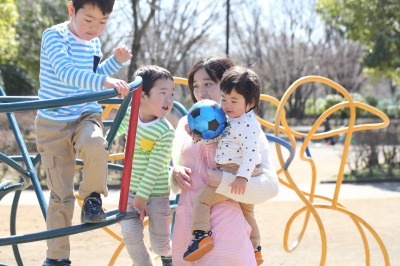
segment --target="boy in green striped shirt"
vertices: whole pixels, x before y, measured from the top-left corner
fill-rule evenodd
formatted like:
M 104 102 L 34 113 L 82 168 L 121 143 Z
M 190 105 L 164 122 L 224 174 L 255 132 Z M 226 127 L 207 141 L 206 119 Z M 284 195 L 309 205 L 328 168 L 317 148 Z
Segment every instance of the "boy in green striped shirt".
M 168 180 L 172 146 L 174 135 L 174 128 L 165 118 L 173 106 L 175 89 L 173 77 L 166 69 L 152 65 L 140 67 L 135 73 L 134 77 L 141 76 L 143 81 L 142 86 L 142 93 L 140 103 L 134 154 L 130 184 L 130 192 L 128 201 L 127 216 L 121 223 L 123 238 L 128 252 L 135 265 L 151 266 L 152 262 L 143 240 L 143 220 L 146 215 L 149 219 L 149 234 L 152 250 L 161 257 L 163 265 L 172 265 L 171 254 L 170 228 L 169 223 L 170 218 L 169 197 L 170 193 Z M 127 133 L 129 125 L 130 107 L 119 129 L 116 138 Z

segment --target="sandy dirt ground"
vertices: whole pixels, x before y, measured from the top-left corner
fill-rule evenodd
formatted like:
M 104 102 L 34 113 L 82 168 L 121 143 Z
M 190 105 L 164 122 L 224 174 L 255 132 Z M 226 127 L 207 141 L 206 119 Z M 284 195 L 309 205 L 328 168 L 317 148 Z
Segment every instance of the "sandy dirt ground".
M 363 227 L 369 244 L 371 258 L 370 265 L 375 266 L 386 265 L 377 241 L 367 228 L 373 228 L 386 248 L 390 261 L 390 265 L 400 265 L 400 210 L 400 185 L 396 183 L 384 184 L 343 185 L 339 200 L 350 210 L 363 219 L 362 223 L 368 227 Z M 287 223 L 295 212 L 304 206 L 297 196 L 291 191 L 282 187 L 281 193 L 277 198 L 256 206 L 256 213 L 262 234 L 263 255 L 265 259 L 264 265 L 276 266 L 283 265 L 293 266 L 298 265 L 306 266 L 320 265 L 321 253 L 321 241 L 320 232 L 314 218 L 311 218 L 304 235 L 298 247 L 292 252 L 285 251 L 284 244 L 284 234 Z M 367 265 L 365 254 L 360 234 L 355 225 L 348 216 L 337 211 L 322 209 L 318 210 L 327 238 L 327 259 L 325 265 L 338 266 Z M 102 229 L 92 231 L 70 236 L 71 240 L 71 260 L 76 266 L 107 265 L 119 243 Z M 25 234 L 45 230 L 45 224 L 36 200 L 32 191 L 23 191 L 17 213 L 17 234 Z M 337 174 L 337 169 L 340 163 L 340 146 L 316 146 L 313 155 L 318 166 L 319 180 L 330 179 Z M 46 246 L 45 241 L 19 244 L 19 248 L 23 261 L 23 265 L 41 265 L 45 256 Z M 0 236 L 9 236 L 9 223 L 12 195 L 7 195 L 0 203 Z M 291 166 L 297 184 L 301 187 L 306 187 L 309 182 L 310 170 L 296 160 Z M 11 246 L 0 246 L 0 265 L 16 265 Z M 304 213 L 295 218 L 289 234 L 289 246 L 294 242 L 300 231 L 304 217 Z M 105 208 L 114 210 L 118 205 L 119 191 L 113 191 L 110 196 L 104 200 Z M 317 190 L 322 194 L 332 198 L 333 184 L 319 184 Z M 133 265 L 124 249 L 114 265 Z M 79 223 L 80 211 L 79 206 L 76 206 L 73 224 Z M 119 224 L 110 226 L 120 236 Z M 159 258 L 155 258 L 154 265 L 161 265 Z

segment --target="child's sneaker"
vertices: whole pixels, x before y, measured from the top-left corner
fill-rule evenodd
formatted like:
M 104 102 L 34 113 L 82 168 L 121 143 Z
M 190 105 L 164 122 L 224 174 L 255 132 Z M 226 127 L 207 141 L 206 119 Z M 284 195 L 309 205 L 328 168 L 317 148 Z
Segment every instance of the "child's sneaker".
M 83 201 L 83 204 L 81 212 L 81 222 L 84 223 L 97 223 L 102 222 L 106 220 L 106 215 L 103 210 L 102 207 L 102 202 L 100 194 L 93 192 Z
M 255 257 L 257 265 L 261 265 L 263 262 L 263 260 L 261 252 L 261 246 L 258 246 L 256 251 L 255 252 Z
M 68 259 L 52 259 L 46 258 L 42 266 L 69 266 L 71 265 L 71 261 Z
M 205 255 L 207 253 L 213 249 L 214 245 L 211 237 L 212 233 L 211 231 L 207 232 L 199 230 L 195 230 L 193 234 L 195 235 L 195 239 L 193 239 L 189 245 L 188 250 L 184 253 L 183 258 L 186 261 L 195 261 L 199 259 Z
M 173 266 L 172 259 L 172 257 L 170 256 L 161 256 L 162 266 Z

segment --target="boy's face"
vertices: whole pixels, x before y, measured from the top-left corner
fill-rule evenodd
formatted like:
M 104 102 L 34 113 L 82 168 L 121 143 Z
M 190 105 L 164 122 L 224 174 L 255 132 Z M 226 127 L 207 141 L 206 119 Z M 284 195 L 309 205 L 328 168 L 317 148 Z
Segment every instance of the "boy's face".
M 80 9 L 76 13 L 71 1 L 68 5 L 68 10 L 70 18 L 68 25 L 69 30 L 81 39 L 88 41 L 101 35 L 104 30 L 109 17 L 109 14 L 104 15 L 98 6 L 90 4 L 86 4 Z
M 175 92 L 174 81 L 169 79 L 159 79 L 155 81 L 155 82 L 148 95 L 145 95 L 142 91 L 142 96 L 140 104 L 140 114 L 139 114 L 141 122 L 149 122 L 154 120 L 157 118 L 164 118 L 171 110 L 173 106 L 174 96 Z
M 226 94 L 222 92 L 221 93 L 221 106 L 226 115 L 230 118 L 237 118 L 241 116 L 245 113 L 249 111 L 254 105 L 255 104 L 246 104 L 245 98 L 234 89 L 233 88 L 230 94 Z

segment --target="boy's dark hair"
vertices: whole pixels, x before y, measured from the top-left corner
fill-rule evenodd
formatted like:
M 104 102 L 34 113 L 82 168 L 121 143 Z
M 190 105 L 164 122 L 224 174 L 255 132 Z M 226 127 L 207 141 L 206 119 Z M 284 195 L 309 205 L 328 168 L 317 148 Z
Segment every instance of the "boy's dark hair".
M 135 71 L 133 79 L 134 79 L 138 76 L 142 77 L 142 91 L 146 94 L 144 95 L 149 95 L 151 89 L 154 85 L 155 82 L 160 79 L 169 79 L 173 81 L 173 77 L 171 73 L 167 70 L 161 67 L 154 65 L 147 65 L 139 68 Z
M 188 86 L 190 90 L 191 98 L 195 104 L 198 100 L 195 98 L 193 85 L 195 73 L 201 69 L 204 69 L 209 76 L 210 76 L 211 80 L 217 83 L 221 80 L 222 76 L 226 70 L 230 68 L 234 65 L 232 61 L 229 57 L 219 56 L 214 56 L 210 57 L 206 57 L 197 61 L 190 71 L 188 77 Z
M 104 15 L 110 14 L 112 12 L 115 1 L 116 0 L 72 0 L 74 9 L 76 14 L 80 8 L 81 9 L 85 4 L 90 4 L 99 7 L 103 14 Z
M 253 110 L 257 111 L 259 103 L 260 96 L 261 90 L 261 82 L 257 74 L 251 69 L 239 66 L 235 66 L 224 73 L 220 84 L 221 92 L 224 92 L 226 94 L 230 94 L 234 88 L 238 94 L 243 96 L 246 104 L 250 104 L 254 102 Z

